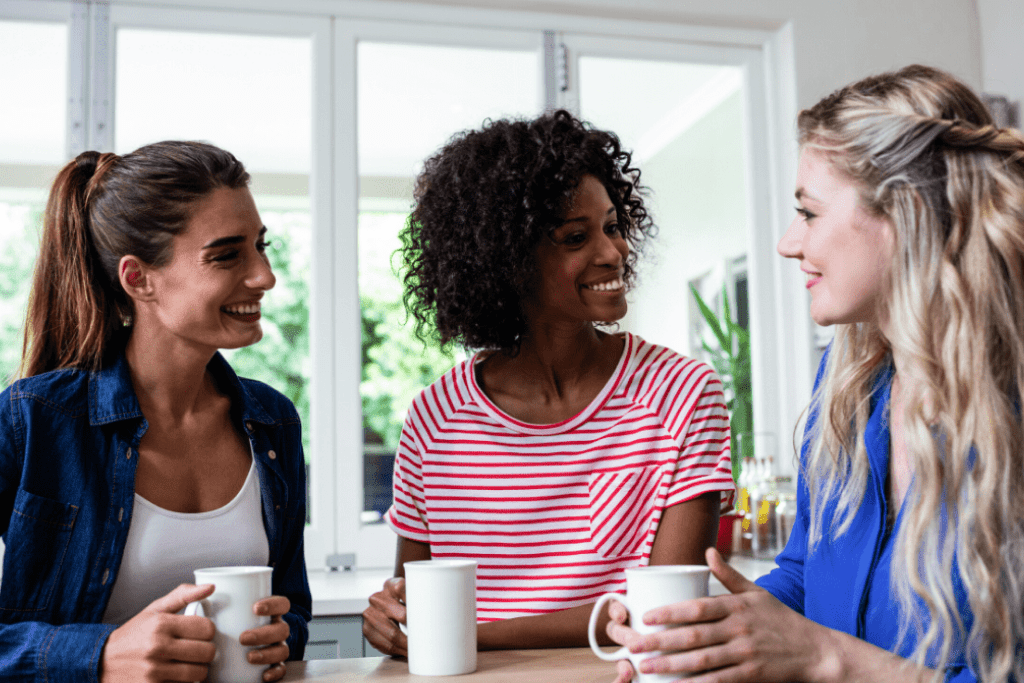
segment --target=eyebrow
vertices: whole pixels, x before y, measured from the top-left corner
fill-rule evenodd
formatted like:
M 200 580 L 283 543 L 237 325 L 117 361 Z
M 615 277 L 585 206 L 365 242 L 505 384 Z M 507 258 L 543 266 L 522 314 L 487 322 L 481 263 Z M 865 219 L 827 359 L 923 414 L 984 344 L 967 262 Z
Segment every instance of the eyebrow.
M 805 197 L 806 197 L 814 201 L 820 202 L 821 200 L 806 192 L 805 188 L 798 188 L 795 193 L 795 196 L 798 201 Z
M 562 225 L 565 225 L 571 223 L 585 222 L 588 217 L 586 216 L 578 216 L 580 217 L 568 218 L 563 221 Z M 616 209 L 613 205 L 605 214 L 606 217 L 611 214 L 616 213 Z
M 227 245 L 242 243 L 246 237 L 239 235 L 235 236 L 229 236 L 215 239 L 202 247 L 202 249 L 210 249 Z M 263 226 L 257 236 L 263 236 L 267 231 L 267 227 Z

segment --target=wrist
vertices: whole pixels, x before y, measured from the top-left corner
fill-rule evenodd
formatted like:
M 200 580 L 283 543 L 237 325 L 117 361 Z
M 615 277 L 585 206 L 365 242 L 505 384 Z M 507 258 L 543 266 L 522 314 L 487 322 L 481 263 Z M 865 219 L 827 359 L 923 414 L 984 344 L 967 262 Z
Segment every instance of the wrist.
M 807 675 L 807 680 L 812 683 L 840 683 L 845 680 L 845 666 L 843 656 L 844 651 L 834 630 L 816 624 L 819 632 L 811 642 L 816 643 L 815 651 Z

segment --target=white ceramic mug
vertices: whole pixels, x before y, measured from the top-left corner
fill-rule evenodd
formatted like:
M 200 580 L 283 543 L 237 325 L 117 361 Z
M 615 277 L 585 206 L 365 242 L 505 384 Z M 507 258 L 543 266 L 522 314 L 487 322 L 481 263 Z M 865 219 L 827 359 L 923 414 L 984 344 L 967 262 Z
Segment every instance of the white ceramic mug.
M 642 635 L 667 629 L 669 625 L 648 625 L 643 623 L 643 615 L 654 608 L 707 596 L 711 569 L 702 565 L 657 565 L 626 569 L 627 594 L 607 593 L 601 596 L 595 604 L 588 626 L 588 637 L 592 649 L 598 657 L 607 661 L 630 660 L 636 673 L 633 680 L 642 683 L 667 683 L 683 677 L 678 674 L 639 674 L 639 663 L 645 659 L 661 655 L 661 651 L 633 654 L 625 646 L 611 653 L 601 650 L 597 642 L 595 630 L 602 607 L 611 600 L 618 600 L 629 611 L 631 627 Z
M 470 560 L 428 560 L 404 562 L 407 623 L 409 672 L 414 675 L 455 675 L 475 672 L 477 665 L 476 572 L 477 562 Z
M 214 584 L 215 592 L 207 599 L 191 603 L 185 608 L 185 615 L 196 614 L 212 619 L 216 628 L 214 639 L 216 654 L 210 665 L 207 681 L 211 683 L 261 683 L 265 665 L 249 663 L 247 655 L 252 648 L 241 645 L 239 638 L 242 632 L 270 623 L 270 616 L 256 616 L 252 606 L 259 600 L 270 597 L 272 569 L 268 567 L 250 566 L 205 568 L 194 570 L 196 584 Z

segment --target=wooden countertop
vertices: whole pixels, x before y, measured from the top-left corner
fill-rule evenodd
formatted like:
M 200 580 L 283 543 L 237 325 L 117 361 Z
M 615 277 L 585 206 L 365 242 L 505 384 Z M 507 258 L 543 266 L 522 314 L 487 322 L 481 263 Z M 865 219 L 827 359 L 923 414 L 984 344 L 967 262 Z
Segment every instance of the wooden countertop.
M 284 681 L 303 681 L 323 683 L 366 681 L 453 683 L 534 683 L 609 683 L 615 679 L 616 664 L 599 660 L 588 648 L 492 651 L 478 653 L 478 667 L 475 673 L 457 676 L 414 676 L 408 673 L 408 663 L 403 659 L 383 657 L 288 662 Z

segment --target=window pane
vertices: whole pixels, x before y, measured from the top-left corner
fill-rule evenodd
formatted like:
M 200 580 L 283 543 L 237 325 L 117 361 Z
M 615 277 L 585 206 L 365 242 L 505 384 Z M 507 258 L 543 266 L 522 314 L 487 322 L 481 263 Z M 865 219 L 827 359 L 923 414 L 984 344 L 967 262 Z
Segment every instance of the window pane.
M 309 467 L 316 468 L 315 444 L 311 447 L 309 387 L 312 374 L 309 345 L 311 242 L 311 220 L 309 190 L 312 125 L 312 46 L 310 38 L 275 37 L 123 28 L 117 33 L 116 150 L 122 154 L 148 143 L 169 139 L 204 140 L 234 153 L 246 166 L 253 178 L 251 187 L 260 215 L 268 229 L 268 256 L 278 282 L 265 296 L 262 312 L 263 339 L 252 346 L 223 352 L 239 375 L 263 381 L 285 394 L 296 405 L 303 423 L 303 443 Z
M 0 387 L 6 387 L 19 365 L 22 347 L 22 329 L 41 226 L 41 218 L 50 183 L 65 158 L 67 82 L 67 26 L 60 24 L 0 20 L 0 110 Z
M 425 159 L 436 151 L 456 132 L 480 126 L 486 118 L 535 116 L 540 108 L 539 58 L 535 52 L 361 42 L 358 47 L 358 141 L 360 189 L 359 220 L 359 283 L 362 312 L 363 353 L 362 394 L 364 447 L 364 522 L 376 522 L 391 504 L 391 481 L 394 453 L 407 407 L 416 394 L 451 367 L 456 358 L 418 340 L 404 310 L 397 249 L 401 246 L 397 236 L 409 217 L 414 179 Z
M 616 131 L 626 148 L 634 151 L 633 164 L 642 170 L 641 182 L 651 189 L 649 208 L 660 230 L 649 255 L 639 266 L 639 287 L 630 297 L 630 311 L 623 325 L 653 341 L 669 346 L 682 353 L 701 354 L 690 329 L 703 323 L 695 305 L 692 311 L 679 300 L 679 292 L 689 292 L 689 283 L 695 283 L 709 301 L 716 299 L 726 281 L 734 299 L 737 282 L 744 276 L 748 241 L 745 157 L 740 69 L 678 62 L 583 56 L 580 60 L 580 99 L 582 116 L 597 126 Z M 630 99 L 622 100 L 607 84 L 630 81 Z M 746 310 L 745 303 L 731 306 L 734 314 Z

